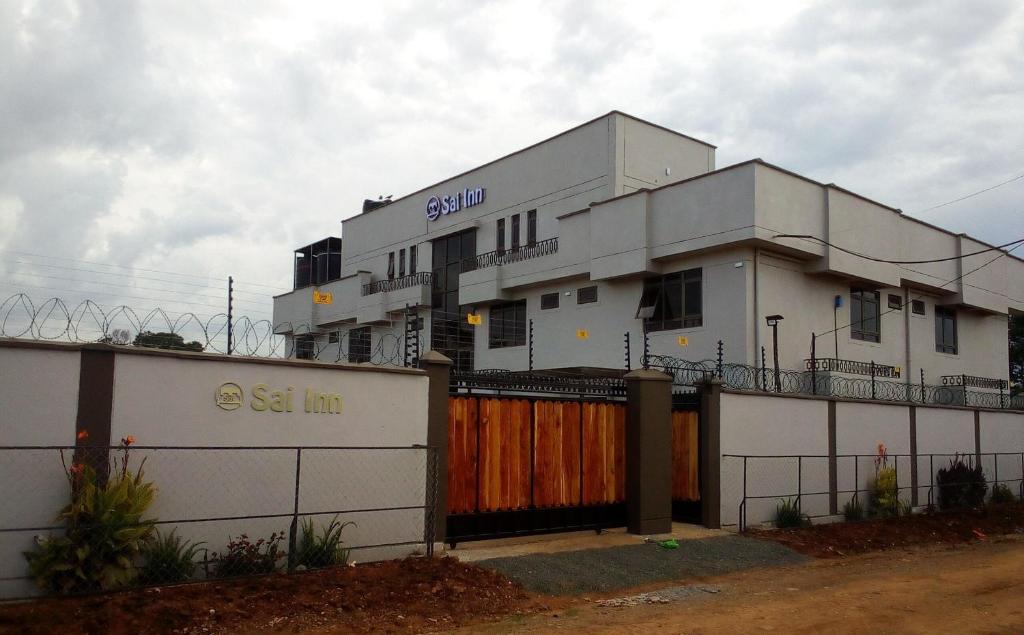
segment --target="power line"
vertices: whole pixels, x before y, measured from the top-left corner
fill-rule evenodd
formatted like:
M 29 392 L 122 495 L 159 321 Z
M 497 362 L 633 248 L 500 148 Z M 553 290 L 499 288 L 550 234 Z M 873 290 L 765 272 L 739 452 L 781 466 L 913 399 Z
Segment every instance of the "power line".
M 812 235 L 777 234 L 772 238 L 796 238 L 816 241 L 829 247 L 871 261 L 898 265 L 907 264 L 923 264 L 944 262 L 961 259 L 997 250 L 1001 250 L 1012 245 L 1018 245 L 1024 242 L 1024 238 L 1015 240 L 1004 244 L 961 255 L 942 258 L 921 260 L 893 260 L 874 257 L 844 248 Z
M 913 213 L 922 213 L 950 205 L 973 197 L 998 188 L 1022 179 L 1024 179 L 1024 173 L 1008 180 L 995 185 L 961 197 L 956 199 L 932 206 Z
M 939 288 L 943 287 L 963 279 L 970 275 L 991 264 L 997 260 L 1009 254 L 1022 245 L 1020 243 L 1007 251 L 1001 253 L 990 260 L 975 268 L 967 272 L 940 285 Z M 922 295 L 918 294 L 917 296 L 904 302 L 897 307 L 893 307 L 884 312 L 879 313 L 878 318 L 880 320 L 882 316 L 898 311 L 902 310 L 912 302 L 921 299 Z M 819 337 L 831 334 L 851 327 L 854 323 L 852 322 L 819 334 L 814 334 L 815 339 Z
M 137 296 L 119 293 L 96 291 L 88 291 L 84 292 L 79 289 L 71 289 L 45 286 L 41 286 L 22 284 L 13 284 L 5 282 L 0 282 L 0 286 L 8 287 L 13 289 L 28 288 L 52 291 L 60 291 L 82 295 L 88 294 L 99 295 L 105 295 L 124 298 L 148 300 L 160 302 L 174 302 L 187 305 L 202 306 L 218 309 L 224 308 L 224 305 L 215 305 L 206 303 L 183 300 L 178 300 L 166 298 L 157 298 L 146 296 Z M 251 311 L 256 314 L 269 315 L 269 313 L 258 311 Z
M 15 254 L 51 260 L 57 260 L 124 269 L 144 272 L 178 276 L 206 280 L 213 280 L 222 281 L 226 278 L 221 278 L 183 273 L 132 267 L 121 265 L 54 256 L 38 254 L 14 250 L 4 250 L 6 253 Z M 289 291 L 286 288 L 256 283 L 243 283 L 249 286 L 262 287 L 282 291 Z

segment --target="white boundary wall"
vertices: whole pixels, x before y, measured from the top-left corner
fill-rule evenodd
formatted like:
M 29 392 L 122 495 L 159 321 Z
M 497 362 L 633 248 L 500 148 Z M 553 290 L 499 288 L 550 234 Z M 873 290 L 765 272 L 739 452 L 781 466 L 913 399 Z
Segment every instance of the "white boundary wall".
M 841 515 L 843 504 L 853 496 L 843 490 L 864 489 L 874 473 L 874 456 L 880 443 L 886 445 L 890 466 L 896 466 L 902 499 L 912 502 L 912 477 L 915 448 L 918 480 L 917 505 L 926 506 L 933 475 L 956 454 L 982 454 L 982 466 L 990 483 L 997 479 L 1006 482 L 1015 493 L 1019 493 L 1024 447 L 1024 413 L 952 407 L 928 407 L 906 404 L 857 401 L 831 401 L 824 399 L 723 391 L 720 404 L 721 502 L 721 526 L 735 528 L 739 520 L 739 508 L 743 492 L 743 460 L 727 455 L 747 455 L 747 526 L 756 526 L 772 520 L 779 500 L 794 496 L 798 489 L 798 461 L 803 511 L 813 516 L 829 515 L 830 407 L 834 409 L 837 506 Z M 756 458 L 752 457 L 787 454 L 792 458 Z M 1008 453 L 997 458 L 986 453 Z M 848 455 L 867 455 L 858 460 Z
M 424 506 L 426 499 L 427 450 L 411 448 L 427 441 L 428 377 L 419 370 L 226 357 L 218 355 L 113 349 L 113 389 L 110 423 L 111 445 L 131 434 L 136 446 L 131 451 L 131 468 L 136 469 L 144 457 L 146 476 L 158 489 L 150 515 L 160 520 L 201 519 L 237 516 L 288 515 L 274 518 L 164 524 L 158 528 L 165 533 L 174 529 L 189 540 L 206 542 L 210 551 L 222 551 L 230 536 L 246 533 L 253 539 L 288 530 L 295 503 L 296 449 L 246 449 L 261 446 L 302 447 L 298 512 L 310 512 Z M 0 347 L 0 446 L 75 446 L 79 404 L 80 346 L 6 346 Z M 0 517 L 0 527 L 47 527 L 66 503 L 69 489 L 57 450 L 0 450 L 0 495 L 5 502 Z M 402 510 L 340 514 L 339 520 L 357 522 L 342 534 L 347 546 L 419 541 L 420 545 L 354 550 L 351 559 L 362 561 L 403 556 L 422 547 L 424 510 Z M 32 548 L 33 537 L 46 531 L 0 532 L 0 579 L 28 574 L 22 552 Z M 260 384 L 279 390 L 293 389 L 292 412 L 253 409 L 253 387 Z M 340 395 L 341 413 L 305 412 L 305 389 Z M 218 388 L 230 381 L 244 391 L 244 402 L 232 411 L 217 405 Z M 36 591 L 29 579 L 0 580 L 0 597 L 23 596 Z M 192 446 L 217 449 L 149 449 L 145 446 Z M 339 446 L 395 447 L 404 449 L 327 449 Z M 335 515 L 312 516 L 317 525 L 326 524 Z M 64 452 L 69 465 L 74 451 Z

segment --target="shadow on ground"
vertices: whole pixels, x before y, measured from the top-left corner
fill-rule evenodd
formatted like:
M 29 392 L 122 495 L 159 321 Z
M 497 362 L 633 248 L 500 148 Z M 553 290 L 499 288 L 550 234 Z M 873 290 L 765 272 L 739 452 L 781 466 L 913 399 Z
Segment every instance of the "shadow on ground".
M 772 542 L 734 536 L 724 536 L 694 540 L 680 541 L 678 549 L 666 549 L 652 543 L 555 553 L 544 553 L 477 561 L 477 565 L 498 571 L 533 591 L 556 595 L 589 592 L 609 592 L 654 582 L 715 575 L 756 567 L 777 566 L 805 562 L 807 558 L 788 548 Z

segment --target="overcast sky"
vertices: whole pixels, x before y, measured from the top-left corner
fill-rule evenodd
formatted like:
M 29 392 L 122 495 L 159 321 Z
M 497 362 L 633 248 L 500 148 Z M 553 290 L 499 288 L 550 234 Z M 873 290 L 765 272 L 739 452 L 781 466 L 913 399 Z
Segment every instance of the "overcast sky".
M 211 315 L 219 311 L 220 280 L 231 274 L 239 281 L 240 312 L 269 319 L 271 286 L 289 287 L 292 249 L 340 231 L 340 220 L 359 211 L 363 198 L 409 192 L 557 133 L 614 108 L 717 144 L 718 167 L 757 157 L 913 213 L 1024 174 L 1024 4 L 1016 1 L 832 2 L 435 2 L 316 3 L 257 1 L 128 2 L 119 0 L 30 2 L 0 1 L 0 298 L 22 290 L 38 301 L 59 295 L 72 305 L 80 299 Z M 1023 179 L 966 201 L 919 214 L 923 219 L 997 243 L 1024 236 Z M 134 275 L 100 275 L 116 269 L 77 261 L 134 267 Z M 69 258 L 38 267 L 33 253 Z M 176 277 L 139 270 L 184 273 L 208 278 Z

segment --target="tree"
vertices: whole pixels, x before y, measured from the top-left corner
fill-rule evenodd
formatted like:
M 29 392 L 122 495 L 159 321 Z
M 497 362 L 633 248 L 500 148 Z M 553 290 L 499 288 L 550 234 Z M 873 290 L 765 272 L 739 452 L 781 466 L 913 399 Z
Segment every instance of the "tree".
M 161 332 L 155 333 L 147 331 L 143 331 L 136 336 L 133 341 L 134 346 L 203 352 L 204 346 L 197 341 L 193 341 L 186 343 L 180 334 Z
M 1024 391 L 1024 314 L 1017 313 L 1009 315 L 1009 377 L 1013 386 L 1012 390 L 1014 394 Z

